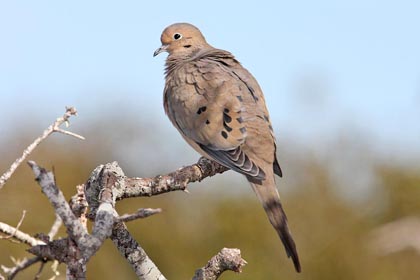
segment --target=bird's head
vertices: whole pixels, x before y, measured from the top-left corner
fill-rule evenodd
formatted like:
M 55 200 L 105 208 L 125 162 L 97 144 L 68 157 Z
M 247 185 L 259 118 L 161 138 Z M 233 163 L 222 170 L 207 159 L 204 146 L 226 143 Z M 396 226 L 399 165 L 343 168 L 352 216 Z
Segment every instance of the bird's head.
M 154 52 L 154 56 L 156 56 L 162 52 L 168 52 L 170 56 L 177 56 L 188 57 L 197 52 L 197 51 L 209 46 L 204 37 L 198 28 L 190 24 L 186 23 L 176 23 L 169 26 L 162 32 L 161 39 L 162 46 Z

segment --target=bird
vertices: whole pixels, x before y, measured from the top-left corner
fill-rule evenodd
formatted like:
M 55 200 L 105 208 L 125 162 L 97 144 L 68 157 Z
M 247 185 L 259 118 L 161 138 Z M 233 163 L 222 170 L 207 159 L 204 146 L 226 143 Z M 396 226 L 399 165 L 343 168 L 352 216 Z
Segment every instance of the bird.
M 255 193 L 262 205 L 271 223 L 284 245 L 287 256 L 292 259 L 296 272 L 302 272 L 296 246 L 288 226 L 287 218 L 281 203 L 275 180 L 275 173 L 282 178 L 282 172 L 276 154 L 276 141 L 262 90 L 256 80 L 230 52 L 212 47 L 207 41 L 199 29 L 190 23 L 175 23 L 165 28 L 161 35 L 161 46 L 154 52 L 153 57 L 163 52 L 168 52 L 165 65 L 164 109 L 171 122 L 190 146 L 203 156 L 245 176 L 250 183 Z

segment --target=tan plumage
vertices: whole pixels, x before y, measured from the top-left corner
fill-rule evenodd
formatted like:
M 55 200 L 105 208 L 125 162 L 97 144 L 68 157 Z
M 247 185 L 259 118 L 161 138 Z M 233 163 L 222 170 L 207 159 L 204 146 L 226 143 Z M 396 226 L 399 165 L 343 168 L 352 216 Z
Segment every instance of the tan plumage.
M 207 43 L 204 37 L 198 29 L 192 25 L 185 23 L 177 23 L 166 28 L 163 32 L 161 38 L 162 46 L 153 54 L 156 55 L 164 51 L 169 53 L 166 63 L 166 82 L 164 92 L 164 107 L 167 114 L 173 124 L 189 144 L 202 155 L 246 176 L 263 206 L 271 223 L 277 232 L 285 247 L 288 256 L 292 258 L 297 272 L 301 270 L 296 247 L 288 228 L 286 216 L 281 205 L 279 196 L 275 183 L 274 173 L 282 177 L 281 170 L 276 158 L 276 144 L 264 98 L 262 91 L 254 77 L 237 61 L 231 53 L 214 48 Z

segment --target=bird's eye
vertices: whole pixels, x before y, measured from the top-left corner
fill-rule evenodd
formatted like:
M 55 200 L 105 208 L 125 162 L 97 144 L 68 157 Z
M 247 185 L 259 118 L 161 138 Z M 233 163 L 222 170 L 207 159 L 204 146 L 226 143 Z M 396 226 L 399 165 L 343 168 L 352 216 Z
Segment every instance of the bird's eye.
M 173 36 L 174 39 L 177 40 L 181 39 L 182 37 L 183 36 L 179 33 L 175 33 Z

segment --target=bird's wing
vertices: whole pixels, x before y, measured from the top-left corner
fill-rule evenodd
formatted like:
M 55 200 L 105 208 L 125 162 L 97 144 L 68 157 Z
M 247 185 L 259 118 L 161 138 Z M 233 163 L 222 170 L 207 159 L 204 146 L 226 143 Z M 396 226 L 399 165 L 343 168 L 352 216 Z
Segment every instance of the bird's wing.
M 248 127 L 252 127 L 252 122 L 257 118 L 255 114 L 257 105 L 253 95 L 245 82 L 233 71 L 228 63 L 238 63 L 231 58 L 223 58 L 211 56 L 205 56 L 185 64 L 177 73 L 176 78 L 170 78 L 165 88 L 165 108 L 174 125 L 179 129 L 186 139 L 197 144 L 202 151 L 216 161 L 234 170 L 258 181 L 265 179 L 265 172 L 249 156 L 250 149 L 246 146 Z M 247 102 L 255 102 L 255 108 L 248 108 Z

